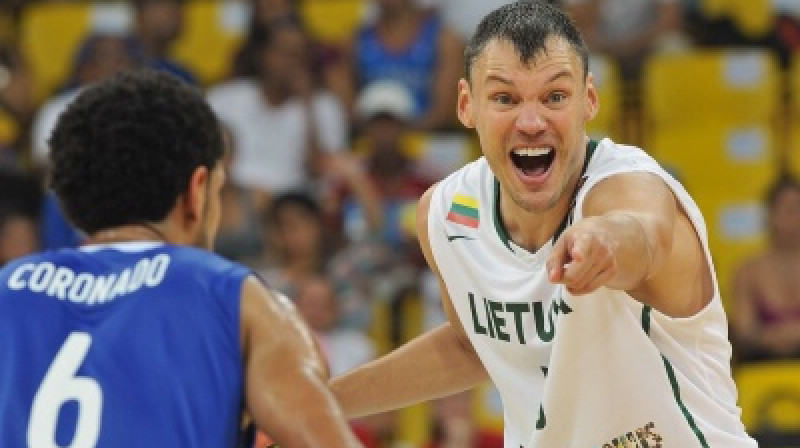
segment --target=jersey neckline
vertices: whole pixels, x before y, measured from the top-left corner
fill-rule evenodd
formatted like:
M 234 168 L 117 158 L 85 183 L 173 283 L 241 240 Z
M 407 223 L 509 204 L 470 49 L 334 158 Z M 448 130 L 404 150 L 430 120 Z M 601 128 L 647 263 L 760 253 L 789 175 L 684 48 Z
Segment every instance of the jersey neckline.
M 83 245 L 77 248 L 81 251 L 89 253 L 107 249 L 111 249 L 123 252 L 131 252 L 129 253 L 141 252 L 163 246 L 166 244 L 161 241 L 126 241 L 124 242 L 100 243 Z
M 572 195 L 570 207 L 550 241 L 555 242 L 561 234 L 572 222 L 573 211 L 578 192 L 586 179 L 585 175 L 590 161 L 595 152 L 599 142 L 595 140 L 590 139 L 586 147 L 586 155 L 580 176 L 581 178 Z M 501 192 L 499 182 L 495 175 L 493 178 L 493 202 L 492 206 L 493 222 L 497 233 L 501 241 L 506 248 L 513 253 L 516 253 L 512 245 L 513 242 L 502 220 L 500 212 L 500 196 Z M 531 253 L 531 252 L 515 244 L 513 244 L 526 252 Z

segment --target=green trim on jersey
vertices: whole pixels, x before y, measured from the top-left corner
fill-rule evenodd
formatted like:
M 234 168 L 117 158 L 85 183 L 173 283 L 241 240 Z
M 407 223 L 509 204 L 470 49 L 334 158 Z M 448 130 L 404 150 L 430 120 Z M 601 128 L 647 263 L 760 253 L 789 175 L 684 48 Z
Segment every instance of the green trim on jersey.
M 572 221 L 573 211 L 578 193 L 585 179 L 585 175 L 590 161 L 599 143 L 600 142 L 590 139 L 587 145 L 584 163 L 582 168 L 578 185 L 573 193 L 572 202 L 568 211 L 555 233 L 551 241 L 555 242 Z M 513 253 L 514 251 L 510 243 L 510 236 L 502 220 L 500 213 L 500 196 L 501 192 L 499 182 L 495 176 L 493 184 L 494 188 L 493 221 L 499 237 L 503 244 Z
M 494 181 L 494 192 L 493 221 L 499 237 L 503 244 L 513 253 L 514 251 L 510 243 L 510 237 L 500 217 L 500 187 L 499 182 L 495 176 Z
M 668 377 L 673 393 L 676 402 L 688 424 L 697 438 L 703 448 L 710 448 L 706 440 L 704 435 L 697 425 L 691 413 L 682 401 L 680 394 L 680 388 L 672 366 L 668 359 L 662 354 L 661 356 L 664 364 L 666 373 Z M 652 307 L 645 305 L 642 310 L 641 322 L 644 332 L 649 336 L 651 315 Z

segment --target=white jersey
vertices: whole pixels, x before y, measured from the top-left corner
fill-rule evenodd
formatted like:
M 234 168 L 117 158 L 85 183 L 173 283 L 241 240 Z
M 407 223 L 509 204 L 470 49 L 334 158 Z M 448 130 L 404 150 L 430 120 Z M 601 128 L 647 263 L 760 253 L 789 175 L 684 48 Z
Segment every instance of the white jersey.
M 641 304 L 624 292 L 602 288 L 588 295 L 573 298 L 561 285 L 550 284 L 544 266 L 553 248 L 551 243 L 532 253 L 512 243 L 498 216 L 499 185 L 483 157 L 447 177 L 434 189 L 427 226 L 433 254 L 457 313 L 475 349 L 501 394 L 504 408 L 506 448 L 596 448 L 610 447 L 725 448 L 758 447 L 746 433 L 742 424 L 730 368 L 731 347 L 727 338 L 727 325 L 715 278 L 713 301 L 692 318 L 671 318 Z M 573 210 L 573 220 L 581 220 L 580 211 L 587 192 L 600 180 L 619 173 L 644 171 L 656 174 L 668 184 L 693 223 L 712 267 L 704 221 L 698 208 L 683 187 L 640 149 L 618 145 L 607 139 L 589 146 L 591 156 Z

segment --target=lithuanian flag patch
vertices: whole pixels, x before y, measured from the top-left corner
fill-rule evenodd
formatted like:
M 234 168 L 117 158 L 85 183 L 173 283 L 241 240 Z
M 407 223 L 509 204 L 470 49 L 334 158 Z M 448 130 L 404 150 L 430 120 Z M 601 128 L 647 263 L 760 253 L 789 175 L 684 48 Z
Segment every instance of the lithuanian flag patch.
M 479 204 L 477 199 L 466 195 L 456 194 L 451 203 L 451 207 L 446 219 L 453 222 L 473 228 L 477 229 L 479 225 Z

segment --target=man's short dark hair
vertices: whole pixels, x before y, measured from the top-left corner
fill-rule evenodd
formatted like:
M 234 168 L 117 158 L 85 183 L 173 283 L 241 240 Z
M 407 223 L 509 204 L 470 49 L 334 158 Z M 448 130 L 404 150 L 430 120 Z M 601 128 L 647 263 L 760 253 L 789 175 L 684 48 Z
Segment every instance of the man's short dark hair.
M 89 233 L 121 225 L 162 221 L 174 206 L 178 197 L 187 191 L 191 175 L 200 165 L 212 170 L 223 155 L 224 149 L 222 137 L 217 119 L 199 91 L 170 75 L 149 70 L 121 73 L 81 93 L 60 117 L 50 140 L 51 184 L 67 215 L 76 226 Z
M 285 210 L 294 208 L 301 210 L 309 216 L 318 221 L 323 219 L 323 213 L 320 204 L 310 195 L 303 191 L 289 191 L 275 196 L 266 211 L 265 218 L 272 225 L 278 227 L 282 226 L 282 214 Z
M 583 64 L 585 77 L 588 73 L 589 52 L 576 26 L 562 10 L 555 6 L 536 0 L 527 0 L 505 5 L 488 14 L 480 23 L 465 49 L 465 78 L 471 81 L 471 69 L 477 57 L 481 54 L 487 43 L 495 39 L 506 40 L 513 44 L 520 56 L 522 62 L 527 63 L 540 52 L 545 51 L 548 39 L 553 36 L 565 39 L 579 56 Z

